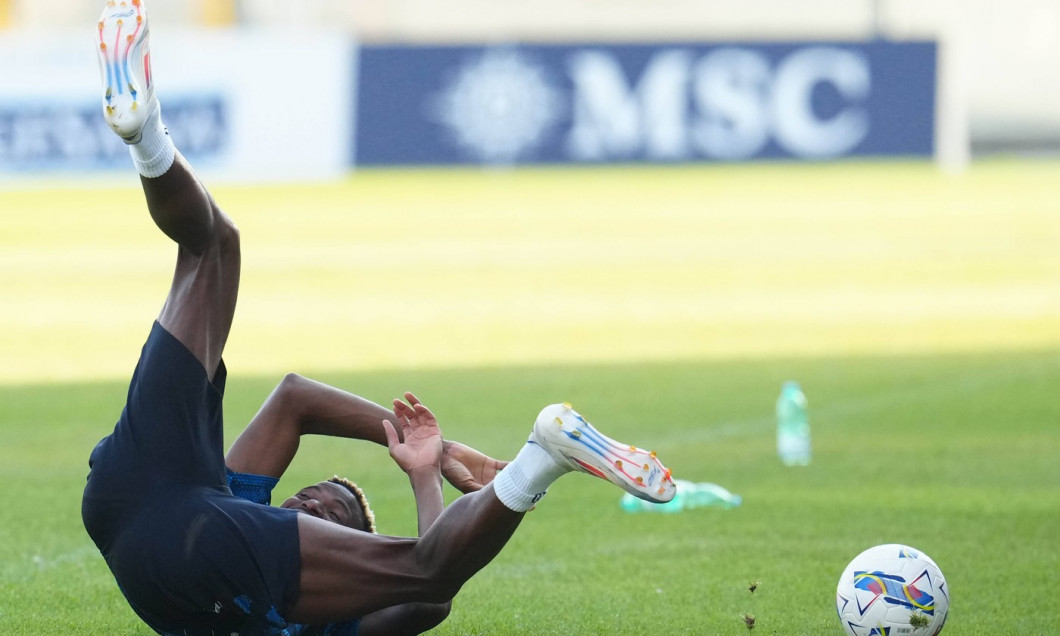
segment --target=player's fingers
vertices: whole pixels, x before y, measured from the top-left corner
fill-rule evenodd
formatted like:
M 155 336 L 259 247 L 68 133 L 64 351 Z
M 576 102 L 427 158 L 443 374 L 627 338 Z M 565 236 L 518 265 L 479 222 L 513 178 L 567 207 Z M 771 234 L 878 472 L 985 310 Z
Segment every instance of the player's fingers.
M 416 411 L 411 407 L 401 402 L 401 406 L 396 406 L 394 411 L 395 415 L 402 426 L 402 430 L 407 430 L 413 426 L 413 421 L 418 418 Z
M 421 416 L 426 417 L 432 419 L 436 419 L 433 413 L 425 406 L 420 403 L 416 403 L 413 407 L 417 416 Z
M 395 418 L 392 422 L 392 425 L 397 433 L 399 428 L 399 434 L 398 441 L 407 441 L 408 435 L 412 428 L 409 419 L 403 415 L 397 414 Z
M 469 477 L 469 478 L 465 480 L 457 487 L 463 494 L 467 494 L 481 490 L 484 486 L 480 483 Z
M 392 423 L 385 418 L 382 422 L 387 442 L 388 448 L 393 449 L 400 444 L 397 433 Z
M 414 412 L 412 408 L 404 402 L 398 398 L 393 399 L 394 412 L 400 416 L 406 416 L 413 414 Z
M 465 466 L 460 465 L 457 467 L 451 467 L 444 475 L 451 485 L 459 490 L 463 494 L 474 492 L 483 488 L 483 484 L 479 483 Z
M 404 397 L 410 404 L 414 406 L 422 403 L 413 393 L 409 392 L 405 392 Z

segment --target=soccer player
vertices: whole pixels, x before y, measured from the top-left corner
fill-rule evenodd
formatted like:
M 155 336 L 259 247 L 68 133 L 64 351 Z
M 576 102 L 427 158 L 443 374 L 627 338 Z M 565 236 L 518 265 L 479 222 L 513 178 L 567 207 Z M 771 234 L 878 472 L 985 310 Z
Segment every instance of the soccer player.
M 93 448 L 82 506 L 83 522 L 132 608 L 149 626 L 161 634 L 414 634 L 436 625 L 463 584 L 497 555 L 525 516 L 557 478 L 576 470 L 601 477 L 646 500 L 664 502 L 675 496 L 674 480 L 653 454 L 603 436 L 568 405 L 552 405 L 541 411 L 525 444 L 507 465 L 443 438 L 433 413 L 409 392 L 389 410 L 347 393 L 294 375 L 286 376 L 223 458 L 222 404 L 226 375 L 222 352 L 234 315 L 240 270 L 239 233 L 177 151 L 163 123 L 149 67 L 147 18 L 141 0 L 109 1 L 98 26 L 105 120 L 129 145 L 153 222 L 178 245 L 176 268 L 169 294 L 149 334 L 132 377 L 125 407 L 112 433 Z M 301 434 L 323 434 L 385 443 L 395 463 L 408 475 L 418 509 L 419 538 L 390 537 L 369 532 L 370 513 L 353 491 L 331 480 L 305 488 L 278 507 L 266 506 L 272 486 L 294 457 Z M 443 508 L 442 473 L 466 494 Z

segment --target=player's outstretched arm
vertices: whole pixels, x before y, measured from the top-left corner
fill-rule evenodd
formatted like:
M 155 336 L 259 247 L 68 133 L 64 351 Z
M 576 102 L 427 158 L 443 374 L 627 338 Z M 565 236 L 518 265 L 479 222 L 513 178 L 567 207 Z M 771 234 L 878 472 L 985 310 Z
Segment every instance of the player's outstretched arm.
M 366 399 L 295 374 L 288 374 L 276 387 L 244 430 L 232 445 L 226 456 L 226 466 L 235 471 L 278 477 L 282 476 L 297 452 L 302 434 L 317 434 L 366 440 L 385 445 L 386 439 L 381 420 L 395 417 L 394 413 Z
M 417 505 L 419 536 L 423 536 L 441 513 L 444 508 L 440 467 L 442 455 L 442 435 L 436 419 L 432 412 L 411 393 L 406 393 L 407 403 L 394 399 L 395 425 L 389 418 L 383 421 L 390 455 L 398 465 L 409 477 Z M 403 434 L 400 439 L 397 432 L 398 427 Z
M 286 375 L 229 450 L 226 459 L 227 466 L 234 471 L 280 477 L 290 464 L 298 449 L 301 435 L 311 434 L 365 440 L 386 446 L 386 436 L 381 421 L 395 418 L 393 411 L 364 398 L 293 373 Z M 443 440 L 442 475 L 455 487 L 465 493 L 480 489 L 489 482 L 506 463 L 491 458 L 465 445 Z
M 444 508 L 442 496 L 440 466 L 442 458 L 441 433 L 434 414 L 410 393 L 406 393 L 406 402 L 394 400 L 394 414 L 400 418 L 396 425 L 389 419 L 383 423 L 391 456 L 409 477 L 416 500 L 420 537 L 424 535 L 440 515 Z M 437 626 L 449 615 L 452 601 L 444 603 L 406 603 L 362 616 L 359 633 L 363 636 L 381 635 L 400 636 L 420 634 Z M 398 438 L 399 429 L 403 437 Z

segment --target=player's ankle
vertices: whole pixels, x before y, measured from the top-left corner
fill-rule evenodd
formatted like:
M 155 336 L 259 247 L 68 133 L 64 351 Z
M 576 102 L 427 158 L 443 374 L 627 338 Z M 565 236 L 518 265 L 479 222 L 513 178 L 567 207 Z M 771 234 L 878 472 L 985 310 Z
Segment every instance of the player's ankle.
M 175 160 L 176 148 L 161 118 L 161 108 L 156 100 L 154 109 L 145 122 L 138 141 L 129 145 L 130 154 L 139 173 L 145 177 L 152 178 L 158 177 L 167 172 Z
M 508 508 L 517 512 L 525 512 L 534 506 L 545 494 L 549 486 L 570 469 L 556 463 L 547 451 L 530 440 L 520 451 L 516 458 L 506 466 L 496 478 L 494 489 L 499 500 Z

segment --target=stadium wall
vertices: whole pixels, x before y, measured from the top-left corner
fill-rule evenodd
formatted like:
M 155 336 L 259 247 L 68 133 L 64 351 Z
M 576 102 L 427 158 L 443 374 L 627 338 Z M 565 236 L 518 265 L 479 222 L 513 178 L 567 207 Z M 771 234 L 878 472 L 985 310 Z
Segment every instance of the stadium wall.
M 256 30 L 167 30 L 164 36 L 155 35 L 151 41 L 152 60 L 165 121 L 180 150 L 203 172 L 222 180 L 241 181 L 306 180 L 348 175 L 350 163 L 349 145 L 356 50 L 348 36 Z M 99 73 L 92 38 L 81 31 L 66 33 L 11 33 L 0 40 L 0 180 L 17 183 L 31 176 L 97 177 L 128 172 L 131 164 L 124 144 L 105 126 L 101 114 Z
M 240 30 L 170 30 L 152 39 L 152 57 L 165 119 L 178 146 L 205 175 L 228 181 L 323 180 L 346 174 L 352 165 L 567 163 L 729 161 L 772 159 L 816 160 L 860 156 L 930 155 L 933 148 L 936 48 L 932 42 L 872 42 L 588 44 L 504 46 L 358 46 L 345 35 L 244 29 Z M 100 117 L 98 74 L 91 37 L 75 34 L 14 33 L 0 41 L 0 116 L 0 178 L 10 182 L 31 175 L 128 174 L 128 153 Z
M 219 5 L 241 26 L 338 32 L 375 44 L 468 44 L 508 42 L 694 42 L 924 40 L 950 44 L 942 80 L 949 88 L 947 123 L 955 119 L 976 150 L 1060 148 L 1060 44 L 1060 2 L 1053 0 L 821 0 L 794 3 L 790 0 L 667 0 L 664 4 L 629 0 L 541 0 L 531 3 L 506 0 L 303 0 L 296 2 L 285 0 L 148 0 L 153 18 L 168 27 L 216 24 Z M 96 20 L 100 6 L 93 2 L 40 2 L 36 0 L 0 0 L 0 40 L 19 30 L 82 29 Z

